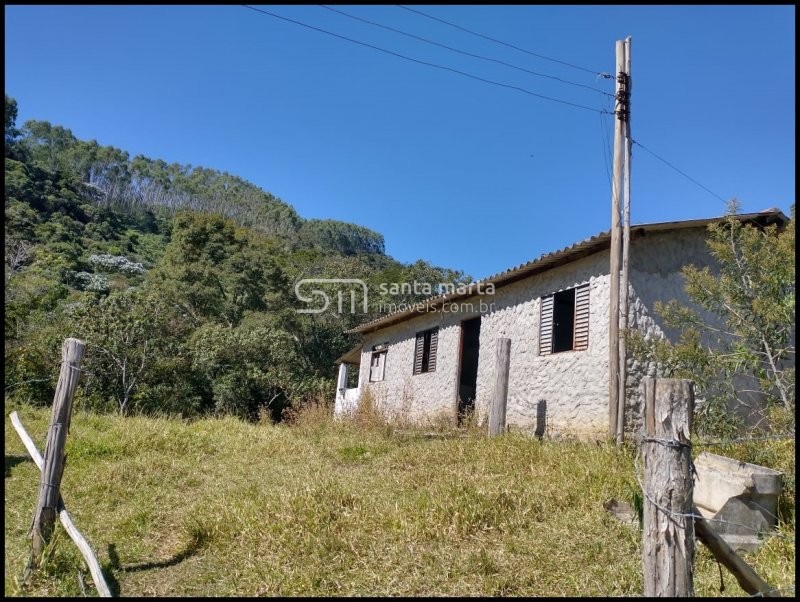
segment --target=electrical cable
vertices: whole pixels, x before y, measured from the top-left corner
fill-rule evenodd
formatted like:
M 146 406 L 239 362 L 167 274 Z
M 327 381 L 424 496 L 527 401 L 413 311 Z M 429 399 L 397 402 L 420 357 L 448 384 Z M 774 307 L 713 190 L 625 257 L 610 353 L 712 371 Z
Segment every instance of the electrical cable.
M 338 34 L 283 16 L 247 5 L 241 5 L 245 8 L 317 31 L 391 55 L 416 63 L 459 74 L 472 79 L 497 86 L 515 90 L 539 98 L 597 113 L 602 113 L 603 111 L 583 105 L 559 99 L 536 93 L 521 87 L 490 80 L 456 69 L 417 59 Z
M 694 179 L 643 145 L 635 140 L 631 139 L 631 142 L 649 153 L 698 186 L 724 203 L 727 201 Z
M 385 25 L 324 5 L 319 5 L 320 7 L 342 15 L 355 20 L 359 21 L 397 33 L 402 35 L 470 57 L 492 62 L 499 64 L 536 76 L 555 80 L 570 85 L 583 88 L 613 97 L 613 94 L 592 86 L 587 85 L 563 79 L 555 76 L 539 73 L 501 60 L 472 53 L 462 50 L 419 36 Z
M 475 32 L 447 21 L 408 7 L 401 5 L 395 5 L 401 8 L 413 12 L 425 17 L 442 23 L 468 33 L 520 51 L 539 58 L 551 61 L 580 70 L 594 74 L 609 79 L 613 79 L 613 76 L 605 72 L 590 69 L 539 54 L 533 52 L 516 46 L 477 32 Z

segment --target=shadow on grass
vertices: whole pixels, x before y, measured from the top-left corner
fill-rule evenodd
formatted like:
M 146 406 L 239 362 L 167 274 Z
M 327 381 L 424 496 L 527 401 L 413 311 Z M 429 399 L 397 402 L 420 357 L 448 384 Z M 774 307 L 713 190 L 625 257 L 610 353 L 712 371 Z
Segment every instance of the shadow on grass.
M 202 542 L 193 540 L 180 551 L 171 557 L 164 560 L 121 565 L 115 544 L 109 544 L 107 549 L 109 560 L 108 566 L 104 568 L 104 573 L 109 583 L 109 587 L 115 597 L 120 596 L 120 586 L 118 580 L 113 576 L 112 572 L 134 572 L 155 569 L 166 568 L 175 566 L 190 557 L 194 555 L 203 547 Z
M 29 456 L 25 455 L 5 455 L 5 478 L 9 478 L 11 476 L 11 472 L 14 467 L 24 462 L 32 462 L 32 460 Z

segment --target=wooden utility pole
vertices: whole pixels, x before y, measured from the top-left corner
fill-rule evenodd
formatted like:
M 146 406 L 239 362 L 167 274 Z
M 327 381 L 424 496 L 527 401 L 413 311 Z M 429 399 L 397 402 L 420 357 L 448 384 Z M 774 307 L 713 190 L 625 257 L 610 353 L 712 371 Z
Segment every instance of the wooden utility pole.
M 689 436 L 694 403 L 693 383 L 688 380 L 645 377 L 643 381 L 645 404 L 644 436 L 642 442 L 644 467 L 643 484 L 643 561 L 644 597 L 693 597 L 694 534 L 693 481 L 691 471 L 691 450 Z
M 622 269 L 620 291 L 619 356 L 619 375 L 618 404 L 616 434 L 616 442 L 618 447 L 622 445 L 624 438 L 627 365 L 626 335 L 628 324 L 629 299 L 628 295 L 629 281 L 630 214 L 631 145 L 630 124 L 631 66 L 631 36 L 625 39 L 625 50 L 624 79 L 622 92 L 624 104 L 620 110 L 624 112 L 624 192 L 622 250 Z
M 609 338 L 609 437 L 616 437 L 619 407 L 619 333 L 620 253 L 621 249 L 620 214 L 620 201 L 623 185 L 623 154 L 626 108 L 624 91 L 625 81 L 624 69 L 625 65 L 625 41 L 619 39 L 616 43 L 616 78 L 614 144 L 612 195 L 610 259 Z
M 65 444 L 70 422 L 73 396 L 79 380 L 81 363 L 85 347 L 84 343 L 78 339 L 67 338 L 62 347 L 62 358 L 60 374 L 55 394 L 50 424 L 47 436 L 38 500 L 31 529 L 32 547 L 32 563 L 37 563 L 52 535 L 59 506 L 60 488 L 65 462 Z
M 505 431 L 506 421 L 506 414 L 510 361 L 510 355 L 511 339 L 507 338 L 498 338 L 496 351 L 495 383 L 489 416 L 488 435 L 490 437 L 500 435 Z

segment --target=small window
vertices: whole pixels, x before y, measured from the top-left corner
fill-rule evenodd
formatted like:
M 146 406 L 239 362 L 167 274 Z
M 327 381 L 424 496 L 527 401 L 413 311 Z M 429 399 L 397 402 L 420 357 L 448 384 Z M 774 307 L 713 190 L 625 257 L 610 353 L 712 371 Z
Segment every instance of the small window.
M 556 293 L 542 298 L 541 302 L 540 325 L 540 355 L 545 355 L 567 351 L 579 351 L 588 349 L 589 315 L 589 287 L 588 283 L 581 286 Z
M 414 375 L 435 371 L 438 345 L 438 328 L 439 327 L 416 333 L 415 351 L 413 371 Z
M 388 343 L 384 343 L 373 347 L 372 351 L 369 378 L 370 382 L 384 381 L 385 365 L 388 347 Z

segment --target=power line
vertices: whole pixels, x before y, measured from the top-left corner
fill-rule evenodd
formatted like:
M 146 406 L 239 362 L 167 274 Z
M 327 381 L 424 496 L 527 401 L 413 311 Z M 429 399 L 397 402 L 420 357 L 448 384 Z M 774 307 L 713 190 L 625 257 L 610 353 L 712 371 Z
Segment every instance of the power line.
M 542 55 L 533 52 L 516 46 L 477 32 L 475 32 L 455 24 L 414 9 L 401 5 L 395 5 L 401 8 L 447 25 L 471 34 L 520 51 L 539 58 L 551 61 L 580 70 L 604 77 L 605 78 L 613 79 L 613 77 L 607 73 L 582 67 L 556 59 Z
M 611 171 L 611 166 L 613 162 L 613 152 L 611 146 L 612 134 L 609 125 L 607 115 L 614 115 L 613 105 L 609 100 L 606 104 L 606 112 L 600 114 L 600 133 L 603 146 L 603 153 L 609 184 L 613 190 L 613 185 Z
M 724 199 L 682 171 L 635 140 L 631 139 L 632 143 L 640 147 L 667 165 L 680 174 L 724 203 L 726 202 Z
M 452 68 L 420 60 L 389 50 L 382 48 L 338 34 L 292 19 L 265 10 L 256 8 L 248 5 L 241 5 L 245 8 L 311 29 L 357 44 L 416 63 L 459 74 L 472 79 L 497 86 L 515 90 L 539 98 L 578 108 L 597 113 L 602 113 L 602 110 L 571 102 L 554 98 L 536 93 L 520 87 L 490 80 L 465 72 Z
M 555 76 L 539 73 L 501 60 L 472 53 L 462 50 L 440 43 L 385 25 L 324 5 L 319 5 L 320 7 L 353 19 L 359 21 L 394 32 L 433 45 L 467 56 L 496 63 L 537 76 L 554 80 L 570 85 L 587 89 L 613 97 L 613 94 L 592 86 L 587 85 L 563 79 Z
M 613 188 L 613 185 L 611 171 L 611 163 L 614 161 L 610 159 L 612 153 L 609 141 L 611 137 L 606 120 L 605 114 L 601 113 L 600 116 L 600 128 L 601 142 L 604 146 L 601 149 L 610 186 Z

